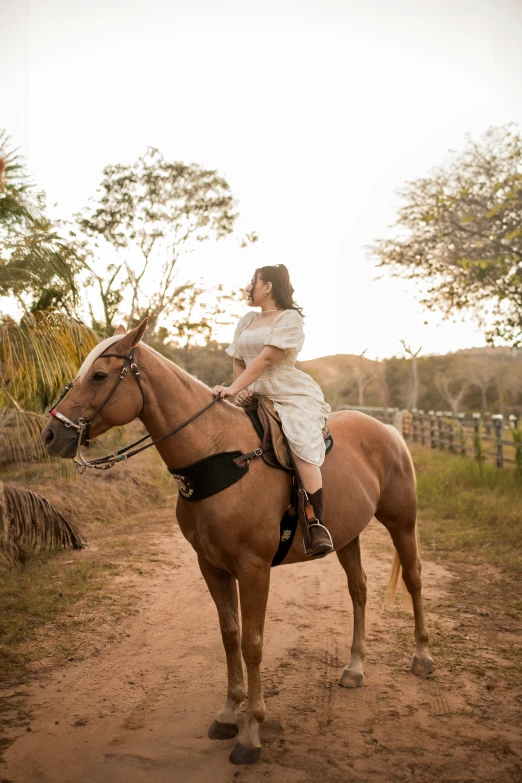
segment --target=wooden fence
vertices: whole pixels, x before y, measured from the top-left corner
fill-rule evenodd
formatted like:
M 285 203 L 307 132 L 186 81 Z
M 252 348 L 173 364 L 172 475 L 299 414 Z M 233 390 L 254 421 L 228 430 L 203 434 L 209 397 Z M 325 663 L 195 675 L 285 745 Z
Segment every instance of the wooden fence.
M 453 416 L 451 412 L 414 410 L 405 411 L 394 408 L 378 408 L 351 406 L 340 408 L 358 410 L 376 418 L 385 423 L 394 425 L 402 434 L 405 440 L 415 442 L 433 449 L 446 449 L 451 452 L 463 456 L 472 456 L 480 463 L 493 460 L 500 470 L 506 465 L 514 465 L 522 473 L 522 430 L 518 428 L 518 418 L 512 414 L 506 422 L 501 414 L 487 414 L 473 413 L 470 418 L 463 414 Z

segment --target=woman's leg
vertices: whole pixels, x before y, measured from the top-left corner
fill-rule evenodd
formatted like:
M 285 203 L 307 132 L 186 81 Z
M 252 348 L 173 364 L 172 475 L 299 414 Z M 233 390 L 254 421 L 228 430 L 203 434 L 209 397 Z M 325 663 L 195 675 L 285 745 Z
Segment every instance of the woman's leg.
M 315 515 L 320 524 L 310 524 L 309 531 L 312 547 L 311 554 L 318 555 L 327 553 L 333 550 L 332 541 L 323 519 L 323 506 L 322 475 L 319 467 L 306 461 L 299 457 L 292 450 L 292 454 L 295 464 L 314 510 Z
M 322 488 L 322 475 L 319 467 L 306 461 L 299 457 L 292 451 L 292 455 L 296 466 L 302 480 L 305 488 L 308 494 L 311 494 Z

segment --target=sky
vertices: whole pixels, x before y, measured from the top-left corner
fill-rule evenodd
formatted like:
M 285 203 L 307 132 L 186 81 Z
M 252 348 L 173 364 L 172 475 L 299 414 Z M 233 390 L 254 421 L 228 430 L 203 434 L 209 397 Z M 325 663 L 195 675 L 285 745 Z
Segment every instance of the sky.
M 238 236 L 255 229 L 261 241 L 242 251 L 236 239 L 206 244 L 186 261 L 184 273 L 212 285 L 245 286 L 257 265 L 285 262 L 307 319 L 303 359 L 338 353 L 366 353 L 373 359 L 402 353 L 401 339 L 424 353 L 440 353 L 484 344 L 484 337 L 469 320 L 448 321 L 421 309 L 417 287 L 377 270 L 365 247 L 389 234 L 399 200 L 396 192 L 406 181 L 424 175 L 444 160 L 447 150 L 462 148 L 466 132 L 476 137 L 492 125 L 522 121 L 522 0 L 262 0 L 149 0 L 145 3 L 124 0 L 0 0 L 0 122 L 25 157 L 29 171 L 63 218 L 76 213 L 95 194 L 104 165 L 132 162 L 150 145 L 159 147 L 169 158 L 216 168 L 225 176 L 239 202 Z M 219 337 L 231 340 L 232 326 Z

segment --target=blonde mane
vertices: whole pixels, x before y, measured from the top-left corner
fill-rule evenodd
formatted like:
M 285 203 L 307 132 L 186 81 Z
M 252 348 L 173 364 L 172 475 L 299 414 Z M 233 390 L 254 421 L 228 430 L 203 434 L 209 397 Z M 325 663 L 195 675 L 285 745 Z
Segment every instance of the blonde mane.
M 120 341 L 126 334 L 121 334 L 119 335 L 114 335 L 111 337 L 106 338 L 96 345 L 90 352 L 85 359 L 79 370 L 77 378 L 79 382 L 85 377 L 95 360 L 110 346 Z

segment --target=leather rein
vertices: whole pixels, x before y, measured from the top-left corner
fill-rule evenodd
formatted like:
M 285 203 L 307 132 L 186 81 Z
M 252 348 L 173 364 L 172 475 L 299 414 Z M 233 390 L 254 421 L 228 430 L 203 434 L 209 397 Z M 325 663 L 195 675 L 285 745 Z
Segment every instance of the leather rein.
M 124 360 L 123 368 L 117 382 L 103 402 L 89 418 L 80 417 L 76 423 L 58 411 L 57 407 L 74 385 L 77 379 L 66 386 L 58 400 L 49 411 L 51 415 L 58 419 L 68 428 L 74 428 L 77 432 L 77 455 L 74 459 L 76 469 L 81 474 L 88 468 L 93 468 L 99 470 L 107 470 L 116 464 L 137 454 L 173 435 L 178 432 L 205 412 L 222 398 L 215 397 L 210 403 L 190 417 L 175 428 L 156 440 L 138 448 L 134 448 L 150 437 L 148 434 L 126 447 L 106 456 L 93 460 L 86 460 L 83 456 L 81 450 L 82 445 L 88 446 L 90 442 L 90 431 L 93 420 L 101 411 L 114 394 L 119 385 L 125 378 L 130 369 L 139 387 L 142 398 L 142 406 L 138 418 L 142 414 L 145 404 L 145 397 L 138 368 L 134 360 L 134 348 L 129 354 L 103 353 L 98 358 L 120 358 Z

